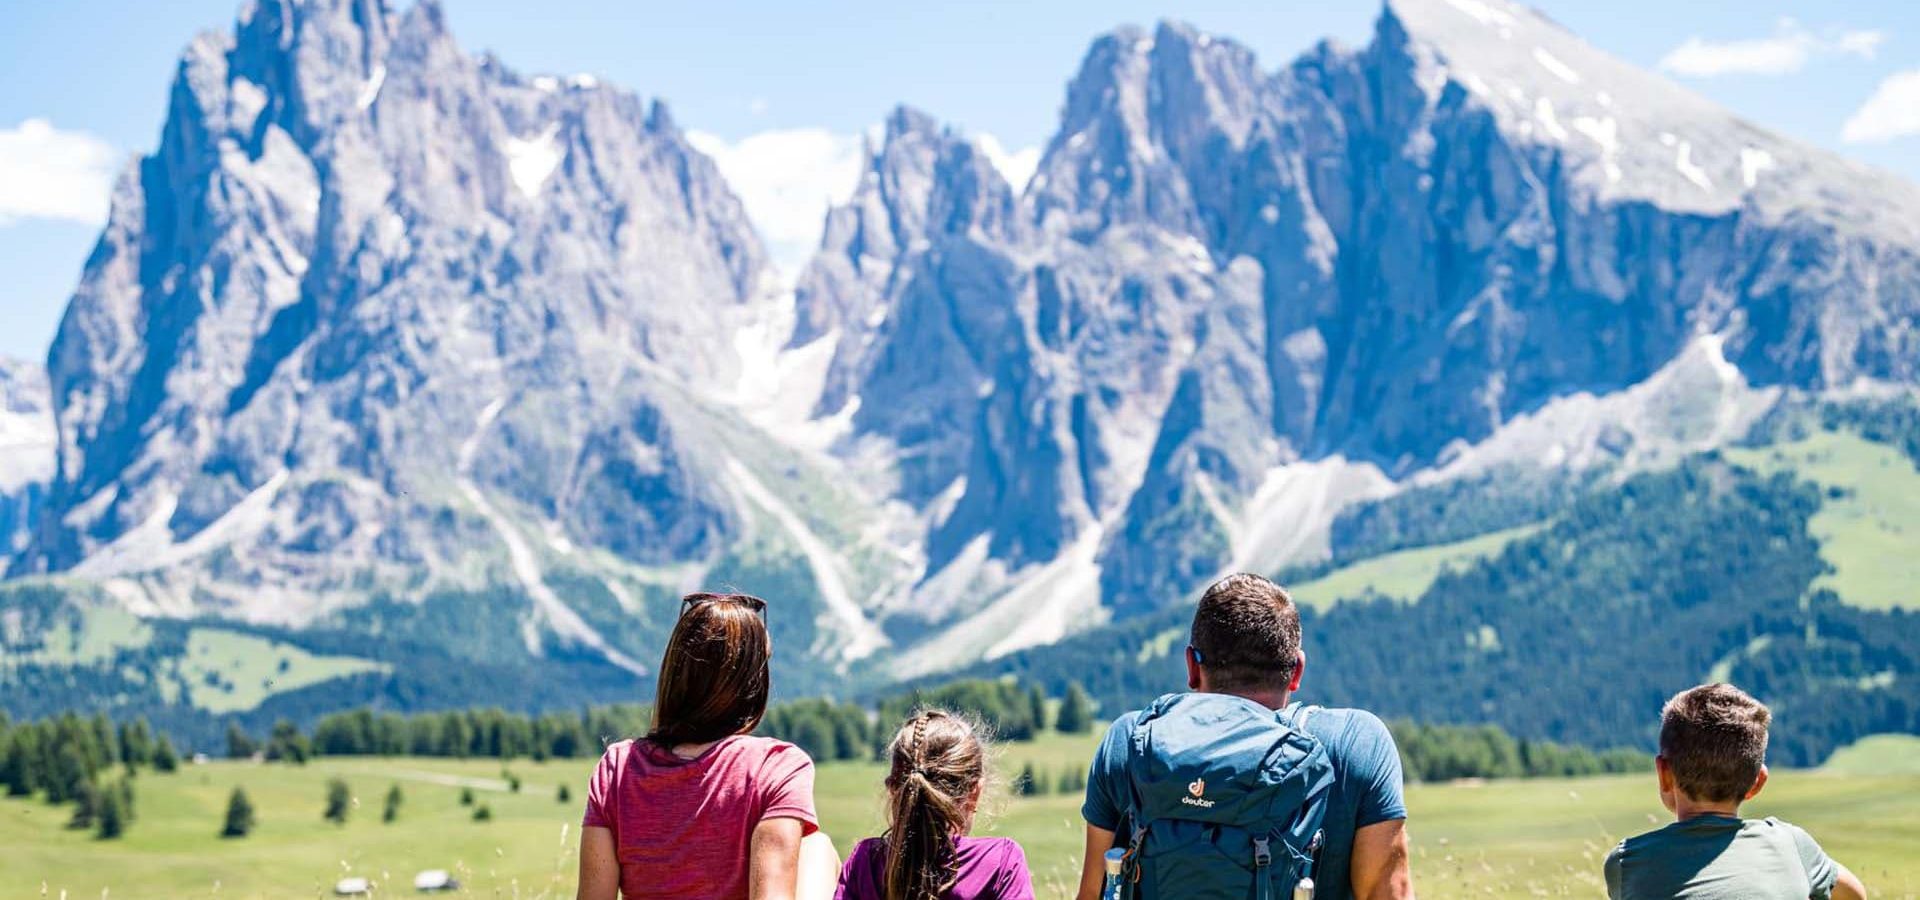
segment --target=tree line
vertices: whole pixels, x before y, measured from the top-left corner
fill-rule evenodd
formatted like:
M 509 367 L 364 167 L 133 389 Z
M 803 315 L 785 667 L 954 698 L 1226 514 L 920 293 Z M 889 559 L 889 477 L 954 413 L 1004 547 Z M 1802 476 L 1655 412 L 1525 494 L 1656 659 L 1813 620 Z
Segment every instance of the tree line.
M 134 817 L 133 776 L 142 768 L 166 774 L 178 769 L 179 759 L 168 736 L 154 732 L 143 718 L 116 725 L 103 714 L 85 720 L 72 712 L 39 721 L 15 723 L 0 712 L 0 786 L 8 797 L 41 797 L 47 804 L 72 806 L 68 828 L 91 830 L 102 840 L 120 837 Z

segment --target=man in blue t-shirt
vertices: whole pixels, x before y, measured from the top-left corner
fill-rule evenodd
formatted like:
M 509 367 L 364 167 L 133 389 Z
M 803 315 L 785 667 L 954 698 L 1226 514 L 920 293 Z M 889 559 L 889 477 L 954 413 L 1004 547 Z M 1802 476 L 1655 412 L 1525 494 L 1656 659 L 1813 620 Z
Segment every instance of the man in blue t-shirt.
M 1308 715 L 1304 729 L 1327 747 L 1335 777 L 1323 825 L 1326 841 L 1315 869 L 1318 900 L 1412 898 L 1399 756 L 1391 735 L 1379 718 L 1360 709 L 1321 709 Z M 1298 688 L 1305 665 L 1298 612 L 1285 590 L 1259 575 L 1236 574 L 1222 579 L 1208 588 L 1199 601 L 1186 654 L 1188 686 L 1192 691 L 1229 695 L 1270 710 L 1284 709 Z M 1099 900 L 1104 875 L 1103 856 L 1112 847 L 1128 805 L 1127 749 L 1140 711 L 1125 713 L 1112 724 L 1090 767 L 1082 814 L 1087 823 L 1086 850 L 1077 900 Z

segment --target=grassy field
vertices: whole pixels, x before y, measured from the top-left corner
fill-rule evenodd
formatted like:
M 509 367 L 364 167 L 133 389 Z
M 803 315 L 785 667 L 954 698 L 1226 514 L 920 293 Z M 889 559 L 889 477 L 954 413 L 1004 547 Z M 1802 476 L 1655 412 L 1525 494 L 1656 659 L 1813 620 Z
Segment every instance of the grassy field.
M 1835 570 L 1816 579 L 1815 586 L 1832 588 L 1845 602 L 1863 607 L 1920 609 L 1920 555 L 1913 552 L 1920 535 L 1920 470 L 1896 448 L 1866 440 L 1850 432 L 1819 432 L 1803 440 L 1767 447 L 1728 450 L 1728 456 L 1738 463 L 1766 473 L 1789 471 L 1830 491 L 1809 523 L 1810 532 L 1821 541 L 1821 555 Z
M 1344 599 L 1355 599 L 1371 594 L 1406 601 L 1418 600 L 1442 573 L 1450 568 L 1462 568 L 1499 553 L 1507 544 L 1537 532 L 1543 526 L 1534 524 L 1494 532 L 1457 542 L 1399 551 L 1363 560 L 1336 570 L 1322 577 L 1290 587 L 1289 591 L 1301 604 L 1324 608 Z
M 1888 734 L 1868 737 L 1834 753 L 1821 768 L 1822 772 L 1840 775 L 1920 775 L 1920 735 Z
M 451 868 L 474 897 L 571 897 L 580 801 L 590 762 L 512 763 L 523 789 L 510 793 L 497 761 L 333 758 L 298 767 L 220 761 L 137 778 L 137 818 L 126 837 L 111 844 L 63 827 L 68 813 L 35 800 L 0 800 L 0 896 L 49 897 L 324 896 L 338 877 L 360 874 L 389 887 L 382 894 L 408 894 L 413 873 L 424 868 Z M 1648 776 L 1416 786 L 1409 790 L 1416 884 L 1423 897 L 1595 895 L 1600 861 L 1613 842 L 1664 821 Z M 1749 812 L 1780 816 L 1805 826 L 1884 898 L 1920 895 L 1920 773 L 1873 774 L 1882 763 L 1896 769 L 1920 744 L 1920 737 L 1879 738 L 1837 758 L 1834 770 L 1779 772 Z M 1061 896 L 1076 864 L 1081 835 L 1076 794 L 1009 799 L 1003 789 L 981 831 L 1018 837 L 1028 851 L 1042 896 Z M 881 819 L 879 764 L 836 762 L 820 769 L 816 794 L 823 820 L 843 850 L 859 837 L 876 833 Z M 1003 747 L 996 766 L 1005 781 L 1030 762 L 1051 779 L 1084 764 L 1094 739 L 1051 736 L 1037 743 Z M 216 838 L 229 790 L 244 785 L 259 813 L 252 836 L 234 841 Z M 321 819 L 325 781 L 334 776 L 349 782 L 358 804 L 344 827 Z M 380 822 L 381 798 L 397 782 L 406 798 L 398 823 Z M 476 822 L 458 798 L 464 785 L 493 813 L 492 821 Z M 564 805 L 555 798 L 560 784 L 570 785 L 574 797 Z
M 176 663 L 175 676 L 189 686 L 193 705 L 217 713 L 251 710 L 272 695 L 363 672 L 386 670 L 386 664 L 345 656 L 318 656 L 293 645 L 225 629 L 201 627 L 188 632 L 185 653 Z

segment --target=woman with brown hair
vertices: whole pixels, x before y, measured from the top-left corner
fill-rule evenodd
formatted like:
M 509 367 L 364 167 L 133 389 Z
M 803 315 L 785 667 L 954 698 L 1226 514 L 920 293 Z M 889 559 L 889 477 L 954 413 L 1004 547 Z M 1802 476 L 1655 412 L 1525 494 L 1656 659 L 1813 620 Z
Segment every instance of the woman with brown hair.
M 578 897 L 582 900 L 625 898 L 725 898 L 729 900 L 784 900 L 826 896 L 838 863 L 830 842 L 819 829 L 813 801 L 814 766 L 805 752 L 786 742 L 750 735 L 765 714 L 770 688 L 770 642 L 764 619 L 766 602 L 749 594 L 688 594 L 661 663 L 651 729 L 644 738 L 611 744 L 591 776 L 582 834 Z
M 891 744 L 891 768 L 885 784 L 888 795 L 888 829 L 883 837 L 864 840 L 856 847 L 842 870 L 835 900 L 1032 900 L 1034 895 L 1024 854 L 1018 843 L 1006 838 L 968 837 L 986 781 L 986 748 L 972 723 L 941 710 L 923 710 L 904 722 Z

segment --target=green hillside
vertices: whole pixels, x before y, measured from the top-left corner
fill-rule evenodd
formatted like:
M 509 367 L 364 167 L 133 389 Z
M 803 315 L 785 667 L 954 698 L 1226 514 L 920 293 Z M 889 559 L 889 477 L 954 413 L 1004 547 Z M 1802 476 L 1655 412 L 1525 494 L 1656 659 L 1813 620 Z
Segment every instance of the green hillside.
M 1920 731 L 1920 619 L 1885 607 L 1844 602 L 1834 588 L 1850 589 L 1849 571 L 1832 565 L 1847 531 L 1820 536 L 1831 521 L 1853 522 L 1853 532 L 1883 535 L 1904 526 L 1884 502 L 1863 526 L 1857 496 L 1906 490 L 1894 447 L 1834 432 L 1795 437 L 1888 465 L 1856 480 L 1852 492 L 1808 480 L 1840 476 L 1784 464 L 1813 451 L 1784 449 L 1777 467 L 1754 462 L 1763 449 L 1697 456 L 1673 469 L 1595 484 L 1538 527 L 1515 530 L 1510 518 L 1539 510 L 1532 500 L 1495 496 L 1490 509 L 1474 513 L 1471 493 L 1434 489 L 1394 513 L 1359 517 L 1355 545 L 1384 551 L 1299 584 L 1309 660 L 1302 695 L 1330 705 L 1363 705 L 1384 715 L 1433 722 L 1495 722 L 1518 737 L 1650 748 L 1654 712 L 1670 694 L 1710 677 L 1732 679 L 1775 706 L 1775 752 L 1787 764 L 1815 765 L 1836 747 L 1873 733 Z M 1192 610 L 1181 605 L 977 666 L 971 674 L 1017 673 L 1057 692 L 1070 680 L 1084 683 L 1107 708 L 1125 707 L 1184 685 L 1178 651 Z M 1498 532 L 1416 549 L 1403 547 L 1412 535 L 1442 533 L 1453 519 L 1502 524 Z M 1855 464 L 1841 460 L 1828 468 L 1844 472 Z
M 1537 532 L 1541 525 L 1522 525 L 1454 542 L 1387 553 L 1338 568 L 1320 577 L 1290 586 L 1289 593 L 1304 606 L 1326 607 L 1340 600 L 1379 597 L 1411 602 L 1418 600 L 1442 574 L 1463 569 L 1504 549 L 1508 544 Z
M 1821 767 L 1820 772 L 1837 775 L 1920 775 L 1920 735 L 1908 734 L 1888 734 L 1870 736 L 1837 751 Z
M 1845 602 L 1863 607 L 1920 609 L 1920 503 L 1920 468 L 1896 447 L 1870 441 L 1851 431 L 1821 431 L 1800 440 L 1768 447 L 1730 449 L 1728 458 L 1765 473 L 1785 472 L 1822 488 L 1822 505 L 1809 522 L 1809 530 L 1821 544 L 1821 556 L 1833 569 L 1815 579 L 1814 588 L 1829 588 Z

